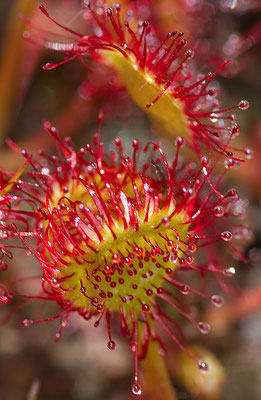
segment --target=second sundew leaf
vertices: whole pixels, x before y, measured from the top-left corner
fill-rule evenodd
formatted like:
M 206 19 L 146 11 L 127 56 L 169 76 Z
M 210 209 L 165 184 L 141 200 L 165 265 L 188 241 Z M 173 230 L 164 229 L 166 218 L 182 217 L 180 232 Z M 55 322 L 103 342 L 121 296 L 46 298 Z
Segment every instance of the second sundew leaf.
M 140 69 L 139 68 L 134 59 L 128 59 L 123 57 L 121 53 L 119 53 L 108 51 L 103 51 L 102 54 L 114 68 L 118 70 L 122 77 L 128 92 L 135 103 L 142 109 L 147 112 L 149 116 L 160 130 L 170 138 L 181 136 L 187 138 L 189 137 L 189 132 L 188 119 L 185 113 L 184 104 L 178 99 L 174 98 L 172 94 L 167 89 L 165 90 L 163 85 L 156 84 L 153 76 Z M 158 99 L 153 105 L 152 102 L 158 98 Z
M 57 43 L 44 40 L 45 46 L 50 49 L 66 53 L 66 58 L 57 64 L 48 63 L 42 67 L 46 70 L 50 70 L 78 58 L 91 57 L 102 63 L 107 62 L 119 71 L 128 92 L 136 104 L 149 114 L 159 132 L 172 139 L 179 136 L 189 140 L 191 148 L 201 156 L 206 150 L 218 153 L 222 156 L 229 157 L 233 163 L 242 161 L 241 157 L 233 154 L 235 150 L 230 144 L 231 139 L 240 133 L 236 116 L 230 113 L 234 109 L 246 110 L 250 104 L 245 100 L 241 100 L 236 106 L 222 110 L 217 94 L 218 90 L 212 85 L 216 74 L 212 72 L 205 75 L 195 71 L 195 65 L 190 71 L 188 61 L 193 57 L 194 53 L 192 49 L 184 50 L 188 42 L 183 38 L 183 32 L 169 32 L 163 40 L 158 39 L 155 31 L 148 21 L 140 21 L 132 26 L 127 15 L 122 15 L 119 4 L 109 8 L 106 3 L 98 9 L 93 1 L 86 4 L 89 24 L 94 27 L 94 34 L 86 36 L 72 30 L 55 21 L 41 5 L 41 10 L 45 15 L 74 38 L 71 43 Z M 227 62 L 223 63 L 218 69 L 223 68 Z

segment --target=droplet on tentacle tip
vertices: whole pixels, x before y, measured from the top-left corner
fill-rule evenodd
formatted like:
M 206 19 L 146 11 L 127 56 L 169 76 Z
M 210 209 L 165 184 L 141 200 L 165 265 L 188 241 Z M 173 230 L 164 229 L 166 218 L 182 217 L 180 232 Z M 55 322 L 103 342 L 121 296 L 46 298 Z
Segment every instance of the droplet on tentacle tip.
M 142 393 L 141 387 L 138 383 L 134 383 L 132 387 L 132 390 L 133 394 L 137 395 L 141 395 Z
M 242 110 L 245 110 L 249 108 L 249 102 L 246 100 L 241 100 L 238 105 L 238 108 Z
M 111 351 L 115 350 L 116 346 L 115 342 L 111 340 L 110 340 L 107 345 L 108 349 Z
M 210 325 L 208 323 L 204 322 L 199 322 L 198 321 L 197 326 L 199 330 L 202 334 L 208 334 L 210 331 Z
M 204 362 L 203 361 L 199 361 L 198 364 L 198 366 L 201 372 L 203 373 L 207 373 L 209 369 L 208 370 L 208 365 Z
M 181 287 L 180 285 L 180 289 L 179 287 L 181 293 L 185 295 L 187 295 L 189 293 L 190 289 L 191 288 L 187 285 L 182 285 Z
M 228 241 L 232 240 L 233 236 L 231 232 L 227 231 L 225 231 L 221 233 L 221 239 L 225 241 Z
M 222 271 L 223 275 L 230 277 L 235 275 L 236 272 L 234 267 L 228 267 L 230 268 L 226 268 Z
M 237 197 L 237 190 L 233 188 L 232 188 L 230 189 L 229 189 L 227 193 L 227 197 L 231 198 L 232 199 Z
M 217 307 L 222 307 L 224 303 L 224 301 L 223 297 L 222 297 L 218 295 L 212 295 L 210 298 L 211 302 Z
M 178 147 L 182 146 L 184 143 L 184 139 L 181 137 L 177 137 L 175 141 L 175 145 Z
M 249 148 L 245 148 L 244 152 L 246 156 L 247 159 L 251 159 L 253 155 L 253 150 Z
M 224 163 L 226 169 L 232 168 L 235 164 L 235 161 L 231 158 L 229 158 L 225 160 Z
M 6 271 L 8 267 L 7 263 L 2 260 L 0 260 L 0 271 Z
M 28 319 L 24 319 L 21 323 L 22 326 L 27 327 L 33 323 L 33 321 Z
M 217 217 L 222 217 L 224 214 L 224 208 L 221 206 L 218 206 L 214 207 L 214 215 Z

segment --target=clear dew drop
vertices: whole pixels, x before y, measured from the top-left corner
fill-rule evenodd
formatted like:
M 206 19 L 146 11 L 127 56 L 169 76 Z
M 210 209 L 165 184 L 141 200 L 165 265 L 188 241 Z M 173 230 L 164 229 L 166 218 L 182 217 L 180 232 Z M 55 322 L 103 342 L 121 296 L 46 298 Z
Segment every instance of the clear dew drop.
M 9 304 L 10 302 L 11 297 L 10 297 L 6 295 L 2 295 L 1 297 L 0 295 L 0 302 L 2 302 L 6 304 Z
M 175 145 L 178 147 L 183 145 L 184 141 L 185 140 L 181 137 L 177 137 L 175 141 Z
M 54 64 L 48 62 L 48 63 L 45 64 L 42 68 L 45 70 L 50 70 L 54 68 Z
M 245 148 L 244 152 L 247 159 L 251 159 L 253 156 L 253 150 L 249 148 Z
M 230 277 L 235 275 L 236 272 L 234 267 L 228 267 L 230 268 L 225 268 L 223 271 L 223 275 Z
M 201 163 L 202 167 L 206 167 L 208 165 L 209 161 L 209 159 L 205 156 L 204 155 L 201 159 Z
M 33 323 L 33 321 L 32 320 L 24 319 L 21 323 L 22 326 L 27 327 Z
M 218 295 L 212 295 L 210 298 L 211 302 L 217 307 L 222 307 L 224 303 L 224 301 L 223 297 L 222 297 Z
M 163 217 L 162 222 L 165 226 L 169 226 L 171 221 L 170 220 L 168 217 Z
M 177 253 L 173 253 L 172 255 L 171 253 L 170 260 L 172 263 L 176 263 L 178 259 L 178 257 Z
M 148 304 L 144 304 L 142 307 L 142 309 L 144 312 L 148 312 L 150 309 L 149 305 Z
M 22 35 L 23 38 L 25 39 L 29 39 L 31 37 L 30 32 L 26 31 L 24 31 Z
M 60 284 L 57 278 L 53 278 L 52 281 L 52 287 L 57 288 L 61 287 L 60 286 Z
M 221 206 L 218 206 L 214 207 L 214 215 L 217 217 L 222 217 L 224 214 L 224 208 Z
M 221 233 L 221 239 L 225 241 L 228 241 L 232 240 L 233 236 L 231 232 L 227 231 L 225 231 Z
M 180 293 L 186 295 L 189 293 L 190 289 L 191 288 L 187 285 L 184 285 L 180 286 Z
M 128 169 L 131 165 L 132 163 L 130 157 L 126 156 L 127 157 L 123 157 L 122 160 L 122 165 L 126 168 Z
M 233 188 L 229 189 L 231 190 L 228 190 L 227 195 L 229 198 L 233 199 L 237 197 L 237 190 Z
M 216 123 L 218 120 L 218 115 L 216 113 L 212 113 L 211 112 L 210 117 L 211 122 Z
M 110 340 L 107 345 L 107 348 L 111 351 L 115 350 L 116 349 L 116 345 L 114 341 Z
M 188 265 L 189 264 L 190 265 L 194 263 L 194 258 L 190 255 L 186 257 L 186 261 Z
M 225 160 L 224 163 L 226 169 L 232 168 L 235 164 L 234 160 L 231 158 L 229 158 Z
M 199 330 L 202 334 L 208 334 L 210 331 L 210 325 L 208 323 L 204 322 L 199 322 L 198 321 L 197 326 Z
M 191 253 L 195 253 L 197 250 L 197 245 L 193 243 L 191 243 L 188 245 L 188 249 Z
M 208 370 L 208 365 L 204 362 L 203 361 L 199 361 L 198 364 L 198 366 L 201 372 L 203 373 L 207 373 L 209 369 Z
M 48 175 L 50 172 L 49 168 L 45 167 L 41 169 L 41 173 L 44 175 Z
M 136 395 L 141 395 L 142 393 L 141 387 L 138 383 L 134 383 L 132 387 L 132 393 Z
M 192 59 L 194 55 L 194 51 L 190 49 L 188 49 L 185 54 L 186 59 Z
M 171 249 L 175 247 L 175 242 L 173 240 L 169 240 L 167 243 L 167 246 L 171 248 Z
M 247 110 L 249 107 L 249 102 L 246 100 L 241 100 L 238 105 L 238 108 L 241 110 Z
M 106 16 L 110 17 L 114 15 L 114 9 L 111 7 L 107 9 L 106 12 Z
M 61 322 L 61 326 L 62 328 L 66 328 L 68 326 L 68 322 L 69 321 L 65 320 Z

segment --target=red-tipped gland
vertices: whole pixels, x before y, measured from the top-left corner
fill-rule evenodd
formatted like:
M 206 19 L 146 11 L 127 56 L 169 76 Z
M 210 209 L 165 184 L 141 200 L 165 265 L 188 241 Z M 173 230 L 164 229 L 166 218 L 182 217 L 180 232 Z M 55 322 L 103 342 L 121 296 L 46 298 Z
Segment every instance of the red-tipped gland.
M 249 107 L 249 102 L 246 100 L 241 100 L 238 105 L 238 108 L 242 110 L 247 110 Z
M 22 326 L 26 327 L 30 326 L 33 322 L 33 320 L 25 319 L 21 322 L 21 323 Z
M 139 384 L 135 383 L 134 383 L 132 387 L 132 390 L 133 394 L 137 395 L 141 395 L 142 393 L 141 386 Z
M 247 159 L 251 159 L 253 156 L 253 150 L 249 148 L 245 148 L 244 152 Z
M 221 233 L 221 239 L 225 241 L 228 241 L 232 240 L 233 236 L 231 232 L 227 231 L 225 231 Z
M 110 351 L 111 351 L 115 350 L 116 346 L 115 342 L 113 341 L 109 341 L 107 346 Z
M 48 18 L 49 16 L 49 15 L 46 9 L 43 5 L 39 5 L 39 8 L 43 14 L 45 14 Z
M 231 267 L 224 269 L 223 272 L 224 275 L 230 277 L 234 276 L 236 272 L 234 267 Z
M 222 217 L 224 214 L 224 208 L 221 206 L 216 206 L 214 209 L 214 215 L 217 217 Z
M 204 322 L 198 322 L 197 325 L 200 332 L 204 334 L 208 334 L 210 331 L 210 325 L 208 323 Z
M 215 306 L 218 307 L 222 307 L 224 303 L 224 299 L 220 296 L 216 295 L 212 295 L 210 298 L 210 299 Z M 226 274 L 224 275 L 229 276 L 230 276 L 232 275 Z
M 207 373 L 208 371 L 208 366 L 205 362 L 201 361 L 199 361 L 198 364 L 198 366 L 201 372 L 203 373 Z
M 5 303 L 3 304 L 8 304 L 10 303 L 13 296 L 13 295 L 5 291 L 4 293 L 0 295 L 0 302 Z
M 237 193 L 236 189 L 231 189 L 227 192 L 227 196 L 230 198 L 236 198 L 238 196 Z

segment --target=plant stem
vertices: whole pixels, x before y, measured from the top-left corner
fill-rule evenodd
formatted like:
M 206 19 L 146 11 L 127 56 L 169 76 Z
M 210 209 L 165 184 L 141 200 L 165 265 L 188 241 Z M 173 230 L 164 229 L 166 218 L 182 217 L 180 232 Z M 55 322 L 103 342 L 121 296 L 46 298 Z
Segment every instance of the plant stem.
M 177 400 L 177 398 L 174 387 L 172 386 L 165 363 L 159 343 L 151 340 L 149 346 L 148 352 L 144 360 L 141 362 L 145 384 L 146 391 L 148 394 L 150 400 L 160 400 L 164 399 L 169 400 Z

